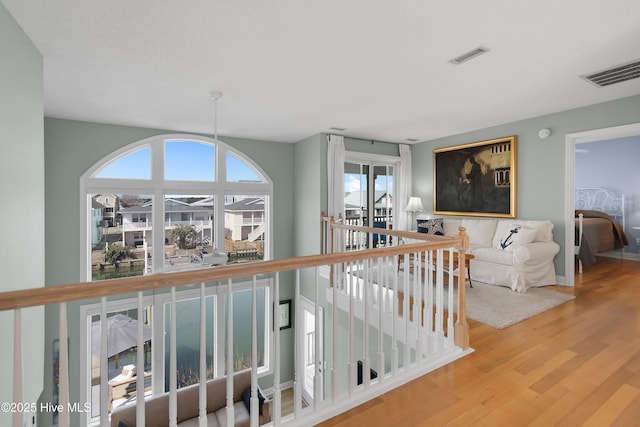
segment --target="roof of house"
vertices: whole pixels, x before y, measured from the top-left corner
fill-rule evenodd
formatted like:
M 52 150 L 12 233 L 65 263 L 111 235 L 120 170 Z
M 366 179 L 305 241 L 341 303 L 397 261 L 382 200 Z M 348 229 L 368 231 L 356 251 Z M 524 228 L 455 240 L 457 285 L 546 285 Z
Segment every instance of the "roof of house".
M 345 194 L 345 207 L 352 208 L 352 209 L 365 208 L 366 206 L 366 192 L 360 191 L 352 191 Z M 386 207 L 386 203 L 384 200 L 387 194 L 391 200 L 392 196 L 383 190 L 376 190 L 375 193 L 375 207 Z M 392 202 L 388 205 L 392 208 Z
M 211 206 L 203 205 L 190 204 L 180 201 L 172 199 L 166 199 L 164 205 L 165 213 L 182 212 L 211 212 L 212 210 Z M 119 209 L 119 213 L 123 214 L 134 213 L 151 213 L 152 209 L 152 202 L 151 201 L 142 205 Z
M 225 211 L 264 211 L 264 197 L 258 198 L 247 198 L 225 206 Z

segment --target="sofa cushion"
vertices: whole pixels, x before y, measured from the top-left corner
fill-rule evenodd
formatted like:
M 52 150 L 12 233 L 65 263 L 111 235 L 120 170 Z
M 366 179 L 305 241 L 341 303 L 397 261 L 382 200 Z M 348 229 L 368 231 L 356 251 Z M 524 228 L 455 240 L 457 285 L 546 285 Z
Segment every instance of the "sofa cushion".
M 249 427 L 250 423 L 250 417 L 249 412 L 245 406 L 244 402 L 241 400 L 234 403 L 234 427 Z M 217 419 L 219 425 L 223 427 L 227 427 L 227 414 L 226 407 L 222 407 L 215 412 Z
M 469 237 L 469 241 L 470 245 L 480 247 L 491 247 L 496 229 L 497 223 L 497 219 L 463 219 L 461 222 L 461 226 L 466 228 L 466 232 Z
M 497 246 L 500 249 L 512 252 L 517 247 L 523 244 L 531 243 L 537 238 L 537 230 L 527 228 L 522 226 L 516 225 L 504 233 Z
M 435 235 L 439 235 L 444 236 L 444 227 L 442 218 L 436 218 L 432 219 L 417 219 L 417 231 L 423 233 Z
M 215 412 L 209 412 L 207 415 L 207 427 L 226 427 L 226 424 L 223 426 L 219 423 L 217 418 Z M 196 417 L 191 418 L 177 424 L 180 427 L 199 427 L 199 416 L 194 416 Z
M 454 236 L 458 234 L 458 230 L 461 225 L 462 221 L 458 219 L 446 218 L 443 219 L 443 224 L 444 232 L 445 236 Z
M 516 224 L 530 229 L 534 229 L 537 231 L 537 235 L 535 241 L 545 242 L 549 242 L 553 241 L 553 223 L 548 220 L 516 220 Z
M 476 248 L 471 252 L 474 256 L 474 261 L 480 261 L 509 266 L 513 266 L 513 253 L 496 248 L 489 248 L 483 247 L 481 248 Z

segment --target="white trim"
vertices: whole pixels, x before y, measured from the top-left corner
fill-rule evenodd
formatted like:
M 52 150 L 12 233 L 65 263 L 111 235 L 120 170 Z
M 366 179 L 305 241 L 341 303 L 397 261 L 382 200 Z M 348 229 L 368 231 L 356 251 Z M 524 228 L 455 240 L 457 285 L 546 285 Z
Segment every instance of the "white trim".
M 346 151 L 345 156 L 345 162 L 353 162 L 351 161 L 359 162 L 372 163 L 376 165 L 399 164 L 401 160 L 400 156 L 384 155 L 379 154 L 362 152 L 352 151 Z
M 640 123 L 630 124 L 574 133 L 566 135 L 565 142 L 565 240 L 564 244 L 565 260 L 565 281 L 567 286 L 574 286 L 575 281 L 574 272 L 574 251 L 569 249 L 574 247 L 575 237 L 575 228 L 571 225 L 574 221 L 575 159 L 575 149 L 577 144 L 598 141 L 621 138 L 640 135 Z

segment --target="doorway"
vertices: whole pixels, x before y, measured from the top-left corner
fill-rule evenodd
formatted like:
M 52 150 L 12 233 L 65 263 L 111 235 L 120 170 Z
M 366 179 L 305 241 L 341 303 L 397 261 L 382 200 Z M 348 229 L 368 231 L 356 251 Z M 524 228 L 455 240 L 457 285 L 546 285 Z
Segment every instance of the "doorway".
M 319 306 L 319 322 L 316 322 L 316 315 L 315 304 L 305 298 L 301 298 L 303 313 L 303 352 L 304 368 L 302 394 L 302 398 L 307 405 L 312 406 L 314 397 L 323 395 L 322 380 L 315 382 L 316 374 L 322 377 L 324 364 L 323 355 L 323 308 Z
M 575 239 L 575 228 L 571 225 L 574 221 L 574 210 L 575 202 L 574 198 L 575 182 L 575 162 L 576 148 L 580 143 L 593 142 L 614 139 L 640 135 L 640 123 L 631 124 L 576 133 L 566 135 L 565 156 L 565 238 L 564 246 L 565 250 L 565 285 L 570 286 L 574 286 L 575 282 L 575 259 L 573 250 Z

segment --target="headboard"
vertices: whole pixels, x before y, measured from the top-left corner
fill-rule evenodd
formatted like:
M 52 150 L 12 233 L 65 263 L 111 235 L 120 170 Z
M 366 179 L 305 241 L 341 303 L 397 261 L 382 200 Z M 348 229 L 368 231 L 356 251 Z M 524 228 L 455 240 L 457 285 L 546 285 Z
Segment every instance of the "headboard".
M 618 194 L 613 190 L 602 188 L 576 188 L 574 196 L 575 202 L 575 209 L 588 210 L 594 210 L 604 212 L 611 216 L 614 219 L 620 221 L 624 229 L 626 225 L 625 220 L 625 204 L 624 195 Z

